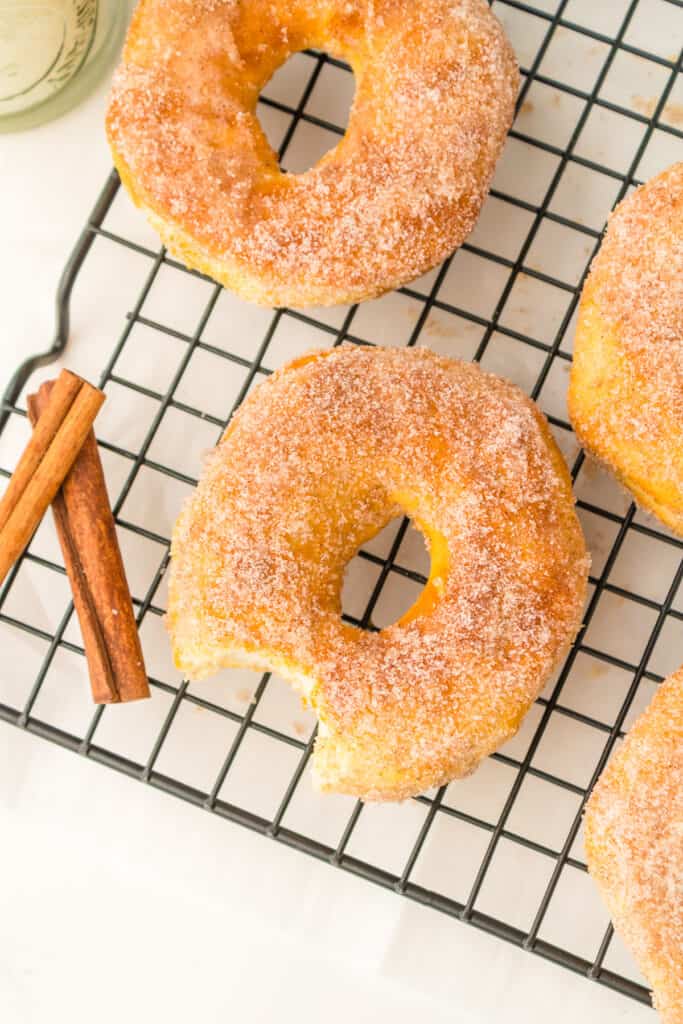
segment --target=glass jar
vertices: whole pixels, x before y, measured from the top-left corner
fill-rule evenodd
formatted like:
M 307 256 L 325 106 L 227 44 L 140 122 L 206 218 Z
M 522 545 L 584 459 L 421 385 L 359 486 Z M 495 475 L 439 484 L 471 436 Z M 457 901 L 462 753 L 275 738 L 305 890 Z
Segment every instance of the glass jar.
M 58 116 L 76 104 L 91 90 L 118 52 L 129 13 L 129 3 L 124 0 L 0 0 L 0 131 L 15 131 L 33 126 Z

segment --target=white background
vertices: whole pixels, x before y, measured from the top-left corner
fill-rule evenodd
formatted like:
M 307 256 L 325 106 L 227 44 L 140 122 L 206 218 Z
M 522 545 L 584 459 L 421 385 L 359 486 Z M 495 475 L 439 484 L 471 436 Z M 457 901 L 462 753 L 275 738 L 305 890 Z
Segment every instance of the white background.
M 250 833 L 0 723 L 0 1018 L 4 1023 L 108 1021 L 251 1021 L 367 1020 L 477 1022 L 597 1021 L 653 1023 L 652 1011 L 490 937 Z M 0 389 L 23 355 L 45 346 L 53 331 L 53 297 L 59 273 L 110 166 L 102 130 L 105 88 L 62 120 L 24 135 L 0 137 L 0 223 L 2 230 Z

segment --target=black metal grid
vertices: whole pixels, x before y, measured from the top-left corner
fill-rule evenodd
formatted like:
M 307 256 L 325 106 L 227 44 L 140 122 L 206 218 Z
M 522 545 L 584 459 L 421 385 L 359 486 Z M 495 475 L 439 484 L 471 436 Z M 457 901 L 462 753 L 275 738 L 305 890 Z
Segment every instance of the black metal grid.
M 24 561 L 63 576 L 63 567 L 29 549 L 0 592 L 0 624 L 41 638 L 48 647 L 22 707 L 0 703 L 0 718 L 250 828 L 476 926 L 643 1002 L 650 1000 L 644 987 L 602 966 L 613 935 L 609 925 L 591 959 L 544 940 L 539 933 L 564 869 L 587 870 L 574 848 L 585 800 L 623 731 L 624 722 L 643 679 L 657 684 L 662 677 L 647 666 L 666 623 L 683 621 L 683 612 L 673 605 L 683 575 L 682 542 L 636 516 L 633 504 L 623 515 L 590 501 L 579 500 L 579 508 L 609 524 L 615 532 L 601 571 L 591 577 L 592 590 L 582 629 L 550 693 L 538 700 L 540 718 L 524 756 L 517 759 L 499 751 L 492 759 L 516 773 L 495 822 L 445 803 L 446 788 L 415 800 L 426 812 L 401 871 L 391 872 L 348 853 L 348 846 L 365 808 L 357 802 L 334 846 L 286 827 L 283 820 L 311 753 L 315 733 L 306 741 L 275 729 L 255 717 L 271 676 L 263 674 L 247 711 L 239 713 L 194 693 L 185 681 L 176 687 L 159 678 L 149 679 L 153 690 L 168 694 L 170 705 L 145 763 L 135 762 L 97 743 L 96 731 L 103 715 L 117 712 L 98 707 L 81 736 L 68 732 L 35 715 L 34 707 L 58 650 L 83 655 L 81 645 L 66 636 L 73 609 L 70 604 L 55 629 L 49 631 L 11 617 L 4 608 Z M 559 160 L 541 202 L 535 205 L 494 188 L 491 195 L 530 214 L 530 226 L 514 260 L 466 243 L 462 250 L 499 264 L 508 277 L 489 318 L 446 301 L 439 293 L 451 261 L 440 267 L 425 295 L 414 285 L 399 290 L 422 306 L 406 344 L 416 344 L 431 312 L 439 310 L 480 326 L 483 333 L 472 358 L 482 360 L 495 333 L 540 352 L 541 362 L 530 395 L 539 399 L 555 361 L 569 363 L 571 356 L 561 346 L 574 312 L 589 260 L 578 282 L 570 284 L 548 266 L 543 273 L 526 262 L 541 225 L 553 222 L 588 238 L 592 255 L 599 245 L 600 231 L 549 209 L 567 164 L 573 163 L 615 180 L 617 203 L 634 183 L 641 158 L 655 130 L 683 140 L 683 131 L 660 119 L 681 70 L 682 52 L 675 61 L 641 49 L 628 41 L 628 30 L 643 0 L 633 0 L 625 6 L 621 26 L 612 38 L 568 18 L 569 0 L 560 0 L 554 13 L 514 0 L 500 0 L 497 10 L 511 9 L 536 19 L 543 29 L 533 61 L 525 68 L 520 109 L 534 81 L 584 102 L 567 145 L 561 148 L 513 129 L 511 136 Z M 192 486 L 194 478 L 152 458 L 149 452 L 166 411 L 176 410 L 213 426 L 217 439 L 228 420 L 207 412 L 199 395 L 194 406 L 176 395 L 194 352 L 203 351 L 243 367 L 244 377 L 231 414 L 266 368 L 264 359 L 280 322 L 286 317 L 321 330 L 335 346 L 342 342 L 369 343 L 353 332 L 357 307 L 350 308 L 338 327 L 309 312 L 276 309 L 264 335 L 254 339 L 252 359 L 205 341 L 204 334 L 222 290 L 216 284 L 191 335 L 145 315 L 143 307 L 162 266 L 189 273 L 162 249 L 156 251 L 106 228 L 105 223 L 120 184 L 112 172 L 67 265 L 58 294 L 58 333 L 50 351 L 25 363 L 11 383 L 1 409 L 0 434 L 13 417 L 26 416 L 17 401 L 31 371 L 56 357 L 67 342 L 70 290 L 94 240 L 98 237 L 143 256 L 149 263 L 140 292 L 100 375 L 100 386 L 117 385 L 157 402 L 156 412 L 141 443 L 135 450 L 104 440 L 100 447 L 126 461 L 127 473 L 113 506 L 120 527 L 164 546 L 165 552 L 146 592 L 135 595 L 138 623 L 165 613 L 157 599 L 168 557 L 168 538 L 125 517 L 122 510 L 142 467 Z M 232 721 L 237 729 L 213 784 L 203 790 L 159 771 L 155 766 L 179 710 L 188 703 Z M 478 909 L 476 903 L 501 839 L 550 859 L 553 866 L 529 928 L 523 930 Z M 275 813 L 266 818 L 222 799 L 219 793 L 248 734 L 257 732 L 294 750 L 298 759 Z M 488 840 L 466 898 L 459 901 L 414 882 L 412 874 L 433 824 L 445 815 L 483 831 Z M 532 776 L 575 796 L 579 802 L 562 844 L 554 848 L 515 832 L 509 820 L 523 783 Z M 553 715 L 564 716 L 598 732 L 602 745 L 587 785 L 580 785 L 535 765 L 533 760 Z M 587 632 L 604 595 L 621 598 L 649 611 L 653 623 L 637 664 L 587 644 Z M 628 673 L 631 680 L 617 714 L 608 722 L 563 703 L 563 689 L 580 653 Z M 551 343 L 504 325 L 500 316 L 521 274 L 565 292 L 570 299 Z M 635 535 L 648 538 L 675 551 L 678 563 L 662 601 L 626 588 L 609 579 L 627 537 Z M 117 372 L 117 362 L 137 323 L 186 346 L 166 392 L 158 392 Z M 583 128 L 595 108 L 605 109 L 643 125 L 643 136 L 625 173 L 592 161 L 574 151 Z M 599 92 L 618 53 L 626 53 L 652 62 L 667 73 L 651 117 L 607 100 Z M 604 61 L 590 93 L 543 74 L 539 68 L 559 28 L 569 30 L 606 46 Z M 344 128 L 305 110 L 325 64 L 348 71 L 344 63 L 311 50 L 308 80 L 296 106 L 263 96 L 261 103 L 291 118 L 278 150 L 283 160 L 299 123 L 307 123 L 340 135 Z M 362 617 L 349 620 L 371 629 L 373 612 L 388 578 L 395 573 L 422 585 L 425 578 L 396 561 L 408 523 L 402 522 L 386 558 L 366 551 L 359 555 L 377 567 L 377 576 Z M 572 431 L 567 421 L 555 415 L 548 416 L 557 433 Z M 579 451 L 571 469 L 576 480 L 585 458 Z M 673 8 L 683 9 L 683 0 L 656 0 Z

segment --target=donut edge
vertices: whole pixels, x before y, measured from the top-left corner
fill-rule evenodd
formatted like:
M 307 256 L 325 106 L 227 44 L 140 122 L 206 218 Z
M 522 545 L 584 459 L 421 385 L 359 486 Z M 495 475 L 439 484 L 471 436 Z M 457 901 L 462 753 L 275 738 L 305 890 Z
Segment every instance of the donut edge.
M 656 792 L 659 778 L 668 771 L 673 750 L 683 742 L 683 667 L 664 681 L 648 706 L 636 720 L 622 746 L 602 772 L 586 805 L 584 843 L 588 868 L 613 921 L 616 930 L 624 939 L 653 989 L 653 1002 L 665 1024 L 683 1024 L 683 946 L 671 949 L 664 946 L 658 931 L 654 904 L 637 906 L 632 896 L 635 883 L 629 886 L 634 853 L 642 856 L 642 848 L 635 847 L 639 837 L 643 845 L 647 840 L 646 836 L 635 837 L 630 850 L 620 832 L 630 795 L 646 786 Z M 644 741 L 657 748 L 650 761 L 646 761 L 639 745 Z M 671 726 L 669 735 L 666 730 L 667 722 Z
M 683 493 L 679 493 L 674 485 L 670 485 L 670 494 L 663 500 L 657 488 L 651 486 L 649 479 L 628 470 L 635 454 L 622 445 L 618 437 L 597 438 L 591 428 L 591 422 L 601 418 L 603 409 L 615 400 L 610 394 L 601 370 L 613 377 L 614 369 L 604 351 L 606 344 L 615 348 L 617 333 L 616 327 L 605 320 L 594 296 L 590 275 L 582 293 L 575 338 L 573 362 L 567 398 L 570 422 L 582 448 L 614 476 L 636 504 L 655 517 L 676 535 L 683 537 Z

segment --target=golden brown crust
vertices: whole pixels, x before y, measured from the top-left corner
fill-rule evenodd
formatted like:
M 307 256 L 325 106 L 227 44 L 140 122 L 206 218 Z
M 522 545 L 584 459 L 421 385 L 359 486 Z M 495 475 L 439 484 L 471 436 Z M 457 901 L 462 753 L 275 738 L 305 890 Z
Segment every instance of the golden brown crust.
M 514 732 L 580 625 L 588 563 L 565 465 L 539 410 L 516 387 L 471 365 L 440 357 L 425 349 L 375 349 L 347 345 L 294 362 L 257 387 L 236 414 L 175 527 L 168 621 L 177 666 L 195 678 L 226 665 L 245 665 L 278 671 L 303 691 L 321 719 L 314 756 L 314 770 L 319 786 L 372 799 L 401 799 L 467 773 Z M 420 601 L 398 623 L 375 634 L 342 623 L 340 596 L 344 569 L 359 547 L 401 512 L 407 512 L 426 534 L 432 558 L 431 576 Z
M 648 182 L 620 204 L 610 218 L 609 227 L 582 294 L 569 393 L 570 418 L 582 445 L 610 466 L 639 502 L 672 529 L 683 536 L 683 162 Z
M 601 776 L 588 803 L 585 822 L 588 868 L 600 888 L 617 930 L 625 940 L 654 990 L 654 1002 L 665 1024 L 683 1024 L 683 668 L 663 683 L 647 710 L 636 721 L 623 744 Z
M 519 77 L 515 60 L 500 25 L 482 0 L 196 0 L 141 0 L 133 20 L 121 65 L 115 76 L 107 119 L 108 138 L 123 181 L 173 253 L 253 301 L 274 305 L 332 304 L 370 298 L 419 275 L 456 249 L 473 227 L 513 116 Z M 337 146 L 304 175 L 283 175 L 254 113 L 259 93 L 272 74 L 291 54 L 312 45 L 350 61 L 358 85 L 346 134 Z

